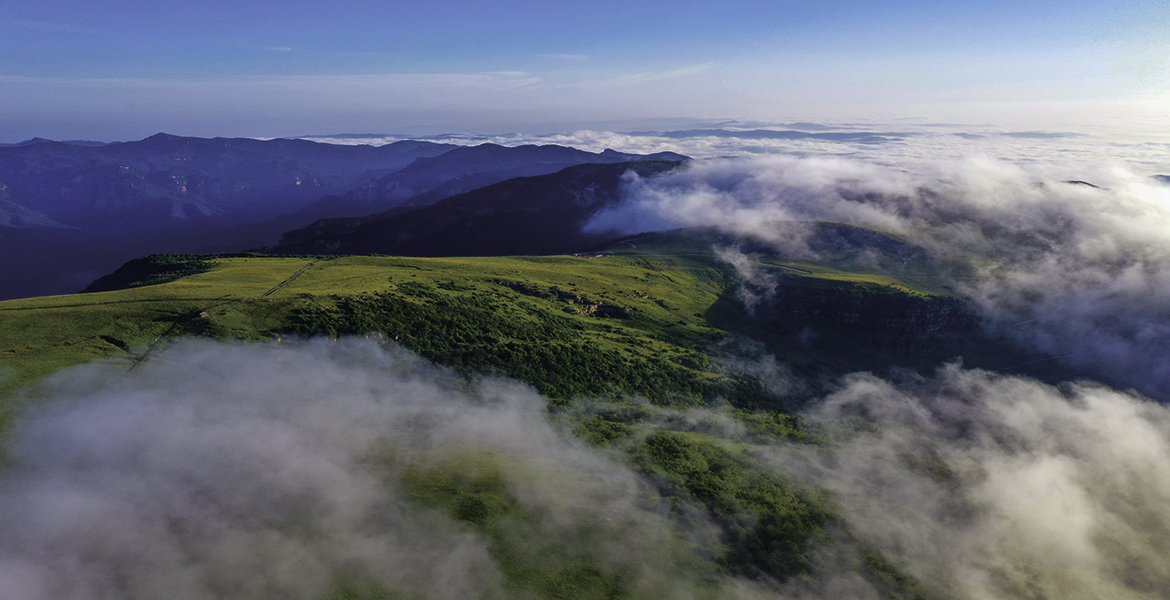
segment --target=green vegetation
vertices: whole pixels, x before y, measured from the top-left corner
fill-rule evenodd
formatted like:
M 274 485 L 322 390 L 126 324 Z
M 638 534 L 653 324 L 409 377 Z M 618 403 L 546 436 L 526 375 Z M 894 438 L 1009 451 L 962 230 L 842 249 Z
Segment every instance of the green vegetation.
M 217 260 L 210 271 L 161 285 L 144 286 L 109 292 L 37 298 L 0 302 L 0 363 L 3 377 L 0 381 L 0 397 L 7 396 L 61 368 L 100 359 L 127 368 L 142 357 L 149 347 L 161 338 L 185 335 L 203 335 L 239 339 L 270 339 L 286 326 L 289 303 L 283 299 L 254 300 L 306 263 L 301 258 L 238 258 Z
M 528 383 L 550 399 L 553 416 L 586 442 L 625 461 L 647 478 L 681 524 L 700 513 L 721 531 L 720 546 L 706 554 L 670 550 L 680 570 L 716 571 L 765 580 L 783 580 L 815 571 L 823 544 L 849 544 L 862 574 L 893 598 L 923 598 L 919 585 L 873 551 L 852 541 L 826 493 L 791 481 L 763 463 L 756 450 L 781 441 L 830 446 L 843 436 L 866 435 L 866 423 L 820 422 L 794 415 L 792 410 L 849 371 L 928 372 L 953 357 L 992 369 L 1025 361 L 1007 342 L 983 331 L 972 312 L 937 283 L 922 286 L 923 259 L 884 237 L 871 264 L 902 266 L 897 275 L 837 268 L 858 263 L 851 246 L 839 248 L 840 264 L 789 263 L 761 254 L 757 267 L 775 286 L 752 288 L 715 256 L 708 238 L 666 233 L 644 236 L 601 257 L 402 258 L 382 257 L 152 256 L 127 264 L 114 291 L 0 302 L 0 428 L 11 418 L 17 389 L 35 401 L 37 382 L 59 368 L 99 360 L 110 367 L 128 369 L 170 340 L 184 335 L 255 341 L 315 336 L 377 335 L 469 377 L 495 373 Z M 646 595 L 630 587 L 631 574 L 594 551 L 592 541 L 613 531 L 592 521 L 573 531 L 550 531 L 541 510 L 514 491 L 517 464 L 504 457 L 467 453 L 416 461 L 394 476 L 417 504 L 438 510 L 485 539 L 509 589 L 543 598 L 622 598 Z M 747 433 L 733 443 L 697 429 L 664 424 L 660 410 L 718 406 Z M 365 582 L 359 575 L 339 575 L 333 598 L 411 597 Z M 783 390 L 762 375 L 763 358 L 778 359 L 792 385 Z M 943 462 L 930 457 L 906 460 L 943 482 L 952 476 Z M 760 294 L 753 311 L 744 309 L 743 291 Z M 747 350 L 736 350 L 736 340 L 756 340 Z
M 680 402 L 693 404 L 714 399 L 720 387 L 718 376 L 685 366 L 686 346 L 674 350 L 680 361 L 665 360 L 657 353 L 669 345 L 626 334 L 613 335 L 617 330 L 606 317 L 590 317 L 571 303 L 559 312 L 543 303 L 519 302 L 507 287 L 485 290 L 469 288 L 441 292 L 439 287 L 408 281 L 392 292 L 336 299 L 331 309 L 318 306 L 294 311 L 292 331 L 306 335 L 325 333 L 333 336 L 379 332 L 434 361 L 467 373 L 498 373 L 530 383 L 542 393 L 561 403 L 577 395 L 640 394 L 660 403 Z
M 503 575 L 505 589 L 550 600 L 653 598 L 639 581 L 638 565 L 616 560 L 603 550 L 627 534 L 622 527 L 587 507 L 576 513 L 571 521 L 550 518 L 548 514 L 556 509 L 544 503 L 539 495 L 523 499 L 515 489 L 515 482 L 535 478 L 520 461 L 469 450 L 465 452 L 448 451 L 436 456 L 423 457 L 406 468 L 399 478 L 411 497 L 423 506 L 439 509 L 486 540 L 489 552 Z M 676 540 L 662 539 L 667 546 L 652 549 L 662 560 L 656 567 L 672 573 L 675 578 L 696 579 L 703 568 Z
M 636 452 L 636 460 L 645 471 L 663 482 L 664 489 L 680 502 L 695 502 L 703 506 L 720 524 L 726 532 L 726 550 L 719 560 L 728 569 L 738 574 L 752 576 L 761 574 L 781 580 L 808 571 L 814 564 L 813 550 L 815 543 L 826 541 L 825 528 L 834 521 L 833 511 L 823 495 L 804 489 L 762 467 L 741 451 L 732 451 L 702 436 L 662 431 L 649 435 Z
M 91 284 L 84 292 L 94 292 L 137 287 L 165 283 L 207 271 L 215 264 L 207 256 L 188 254 L 154 254 L 129 261 L 112 274 L 103 277 Z
M 208 271 L 215 265 L 215 259 L 236 258 L 288 258 L 293 256 L 287 255 L 277 256 L 251 252 L 243 253 L 211 254 L 155 254 L 131 260 L 112 273 L 98 279 L 85 289 L 82 293 L 109 291 L 166 283 Z M 297 258 L 324 258 L 319 256 L 308 257 Z

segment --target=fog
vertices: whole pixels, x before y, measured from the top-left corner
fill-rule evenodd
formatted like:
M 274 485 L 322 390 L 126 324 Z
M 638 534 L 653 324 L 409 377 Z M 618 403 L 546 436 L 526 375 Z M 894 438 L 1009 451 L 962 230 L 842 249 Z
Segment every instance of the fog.
M 1170 367 L 1160 358 L 1170 353 L 1170 188 L 1109 163 L 1019 165 L 986 157 L 934 162 L 914 172 L 841 157 L 798 158 L 785 156 L 697 161 L 664 178 L 630 180 L 625 205 L 597 215 L 587 228 L 631 233 L 689 226 L 709 226 L 770 245 L 791 259 L 813 259 L 798 227 L 777 227 L 777 222 L 832 221 L 883 231 L 922 248 L 933 258 L 942 279 L 977 306 L 989 324 L 1008 331 L 1028 345 L 1119 387 L 1132 387 L 1163 400 L 1170 399 Z M 758 275 L 746 271 L 751 266 L 723 252 L 755 290 L 759 288 Z
M 877 425 L 877 432 L 858 435 L 832 452 L 804 452 L 790 447 L 773 449 L 770 456 L 778 468 L 790 470 L 801 464 L 809 480 L 832 490 L 855 534 L 886 553 L 941 597 L 984 599 L 1033 598 L 1162 598 L 1170 587 L 1170 473 L 1170 412 L 1162 405 L 1092 383 L 1072 384 L 1058 389 L 1025 379 L 951 367 L 917 390 L 901 389 L 864 373 L 852 376 L 815 411 L 819 417 L 862 417 Z
M 1089 382 L 1054 388 L 1033 381 L 950 366 L 934 377 L 892 384 L 864 373 L 851 375 L 804 416 L 814 421 L 845 422 L 862 418 L 875 425 L 818 446 L 756 440 L 727 408 L 669 409 L 631 399 L 647 416 L 641 435 L 656 429 L 699 432 L 733 442 L 781 474 L 829 491 L 845 528 L 829 535 L 812 573 L 783 582 L 730 577 L 697 559 L 720 539 L 718 528 L 693 511 L 684 518 L 668 510 L 652 482 L 628 465 L 620 450 L 588 447 L 569 433 L 572 414 L 608 408 L 610 399 L 581 400 L 559 416 L 547 412 L 546 401 L 525 385 L 498 379 L 463 379 L 377 339 L 266 344 L 182 340 L 130 373 L 105 362 L 63 370 L 35 390 L 38 402 L 22 414 L 7 445 L 11 459 L 0 477 L 0 598 L 329 598 L 344 580 L 422 598 L 528 598 L 532 592 L 508 587 L 490 537 L 417 500 L 402 477 L 409 470 L 459 461 L 498 464 L 508 491 L 536 518 L 543 540 L 529 541 L 535 561 L 552 545 L 621 572 L 627 594 L 659 598 L 881 598 L 881 591 L 861 571 L 853 543 L 877 549 L 933 597 L 984 599 L 1063 597 L 1154 598 L 1170 587 L 1170 465 L 1170 411 L 1155 402 Z M 755 375 L 780 398 L 801 383 L 754 343 L 729 343 L 718 349 L 722 370 Z
M 667 598 L 682 584 L 669 560 L 671 531 L 663 511 L 633 472 L 559 431 L 548 419 L 544 400 L 524 385 L 496 380 L 469 382 L 429 365 L 404 350 L 367 340 L 317 341 L 305 344 L 253 346 L 184 340 L 129 374 L 101 363 L 62 371 L 38 391 L 43 398 L 17 422 L 9 447 L 11 461 L 0 475 L 0 592 L 4 599 L 193 598 L 327 598 L 338 580 L 371 581 L 399 593 L 430 598 L 510 598 L 486 539 L 440 511 L 424 507 L 402 491 L 402 470 L 452 458 L 498 459 L 510 490 L 541 519 L 543 532 L 597 546 L 573 549 L 603 564 L 622 564 L 632 590 L 657 589 Z M 597 534 L 583 537 L 580 528 L 592 528 Z
M 958 160 L 971 156 L 994 156 L 1009 163 L 1025 165 L 1059 162 L 1080 164 L 1120 162 L 1142 176 L 1170 172 L 1166 156 L 1170 146 L 1170 138 L 1147 128 L 1122 131 L 1100 127 L 1087 127 L 1077 132 L 1038 131 L 1024 128 L 1012 129 L 977 123 L 930 124 L 917 121 L 890 121 L 791 123 L 696 120 L 677 119 L 634 123 L 603 123 L 575 130 L 549 129 L 561 133 L 511 132 L 497 134 L 389 135 L 337 136 L 312 136 L 305 138 L 326 143 L 379 145 L 405 139 L 420 139 L 471 146 L 487 142 L 510 146 L 525 144 L 559 144 L 599 153 L 608 148 L 624 152 L 647 154 L 668 151 L 700 159 L 740 156 L 781 155 L 803 157 L 833 156 L 904 168 L 929 165 L 941 159 Z M 857 140 L 757 135 L 759 131 L 851 134 L 872 133 L 872 137 Z
M 862 372 L 845 376 L 821 398 L 803 399 L 812 388 L 753 341 L 728 340 L 712 349 L 715 370 L 757 379 L 778 403 L 800 394 L 804 422 L 828 426 L 832 440 L 818 445 L 758 439 L 731 409 L 718 403 L 691 409 L 655 407 L 640 399 L 579 399 L 560 413 L 526 385 L 496 378 L 465 379 L 377 338 L 258 344 L 181 340 L 128 373 L 112 360 L 66 369 L 33 388 L 5 444 L 8 462 L 0 472 L 0 600 L 143 598 L 345 598 L 347 586 L 417 598 L 531 598 L 537 592 L 510 584 L 497 540 L 421 499 L 408 475 L 459 463 L 498 468 L 503 487 L 523 510 L 533 536 L 515 541 L 524 560 L 554 564 L 559 552 L 622 575 L 623 593 L 646 598 L 883 598 L 883 589 L 864 573 L 858 548 L 872 548 L 918 582 L 926 597 L 983 600 L 1050 598 L 1161 598 L 1170 585 L 1170 408 L 1170 369 L 1161 358 L 1170 352 L 1170 195 L 1166 188 L 1115 165 L 1018 164 L 984 158 L 933 162 L 913 171 L 854 159 L 778 157 L 703 160 L 662 179 L 628 179 L 628 203 L 597 218 L 592 226 L 637 232 L 667 227 L 710 226 L 766 244 L 793 258 L 817 258 L 798 226 L 774 227 L 775 222 L 835 221 L 882 230 L 923 248 L 947 282 L 976 306 L 988 323 L 1085 374 L 1085 379 L 1053 387 L 1030 379 L 949 365 L 933 375 L 902 375 L 890 382 Z M 705 433 L 783 475 L 824 491 L 842 519 L 824 538 L 812 572 L 782 582 L 729 576 L 708 559 L 722 532 L 697 509 L 671 510 L 656 483 L 634 467 L 626 451 L 657 429 Z M 572 434 L 573 418 L 625 402 L 647 415 L 630 439 L 609 449 L 589 446 Z M 741 277 L 744 308 L 761 312 L 782 280 L 730 245 L 713 251 Z

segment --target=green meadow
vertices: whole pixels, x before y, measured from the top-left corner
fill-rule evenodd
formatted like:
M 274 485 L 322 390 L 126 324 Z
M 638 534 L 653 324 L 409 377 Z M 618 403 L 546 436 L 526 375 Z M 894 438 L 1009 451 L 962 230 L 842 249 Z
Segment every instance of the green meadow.
M 255 341 L 299 337 L 379 334 L 433 361 L 467 374 L 494 373 L 526 381 L 558 404 L 580 395 L 640 395 L 660 404 L 696 405 L 720 399 L 742 408 L 775 408 L 773 399 L 751 380 L 719 366 L 727 344 L 749 339 L 808 379 L 823 379 L 858 370 L 884 371 L 906 366 L 926 372 L 961 354 L 969 365 L 1009 364 L 1018 354 L 974 326 L 974 315 L 920 264 L 885 259 L 913 276 L 886 275 L 856 266 L 843 254 L 818 263 L 784 261 L 774 255 L 753 255 L 757 271 L 772 283 L 762 306 L 744 308 L 745 286 L 732 267 L 717 257 L 708 238 L 666 233 L 617 244 L 600 255 L 474 258 L 205 256 L 140 258 L 108 278 L 134 287 L 101 292 L 0 302 L 0 394 L 6 397 L 63 367 L 101 360 L 130 367 L 166 342 L 184 335 Z M 941 328 L 889 327 L 888 323 L 941 312 L 953 315 Z
M 845 372 L 907 368 L 928 372 L 957 354 L 970 364 L 1015 359 L 1003 341 L 980 331 L 961 302 L 936 282 L 919 286 L 914 278 L 848 267 L 850 262 L 791 263 L 774 256 L 755 256 L 756 269 L 767 279 L 770 297 L 745 306 L 745 284 L 705 241 L 639 238 L 596 255 L 474 258 L 203 256 L 141 259 L 108 279 L 131 287 L 101 292 L 0 302 L 0 389 L 8 422 L 21 402 L 37 400 L 37 382 L 61 368 L 96 361 L 127 372 L 175 340 L 191 336 L 250 342 L 287 341 L 314 336 L 375 335 L 465 376 L 499 375 L 523 381 L 548 398 L 550 414 L 584 442 L 620 458 L 654 485 L 677 519 L 703 514 L 724 533 L 716 545 L 696 554 L 681 540 L 666 536 L 663 557 L 682 576 L 708 581 L 717 574 L 783 579 L 801 576 L 817 566 L 817 546 L 842 543 L 853 549 L 862 576 L 893 597 L 920 597 L 917 584 L 888 563 L 877 550 L 854 547 L 825 492 L 792 482 L 761 463 L 755 449 L 782 441 L 821 446 L 865 430 L 857 424 L 808 420 L 793 411 Z M 442 511 L 483 539 L 502 572 L 506 586 L 527 598 L 653 597 L 629 587 L 627 573 L 604 556 L 580 552 L 594 537 L 620 534 L 595 525 L 567 532 L 547 530 L 538 506 L 525 505 L 508 485 L 522 469 L 505 458 L 472 454 L 438 456 L 390 470 L 418 505 Z M 717 406 L 739 422 L 747 437 L 733 442 L 712 434 L 665 429 L 654 411 Z M 798 384 L 780 392 L 744 364 L 775 357 Z M 333 596 L 340 598 L 397 597 L 392 590 L 342 577 Z M 942 314 L 951 320 L 935 330 L 919 322 Z
M 134 364 L 158 342 L 185 334 L 244 340 L 278 339 L 292 335 L 361 334 L 378 331 L 430 357 L 460 367 L 508 371 L 509 357 L 499 353 L 553 341 L 557 348 L 580 344 L 605 362 L 610 354 L 624 361 L 701 361 L 695 350 L 719 334 L 702 317 L 728 285 L 719 269 L 699 261 L 680 259 L 537 257 L 453 259 L 370 257 L 336 258 L 221 258 L 206 272 L 162 284 L 105 292 L 0 302 L 0 356 L 7 371 L 3 386 L 7 393 L 69 365 L 101 359 Z M 474 350 L 497 352 L 476 364 Z M 589 356 L 560 357 L 549 355 L 546 360 L 589 360 Z M 387 319 L 370 320 L 393 308 Z

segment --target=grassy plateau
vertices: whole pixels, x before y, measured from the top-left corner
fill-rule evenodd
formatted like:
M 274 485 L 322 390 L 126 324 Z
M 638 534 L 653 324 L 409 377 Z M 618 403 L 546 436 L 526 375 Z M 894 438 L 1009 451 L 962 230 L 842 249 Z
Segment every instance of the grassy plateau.
M 587 443 L 614 453 L 654 484 L 680 520 L 701 512 L 724 531 L 717 548 L 698 553 L 675 549 L 679 568 L 782 581 L 817 567 L 816 546 L 828 543 L 854 544 L 862 575 L 891 598 L 920 597 L 919 584 L 886 562 L 878 551 L 851 543 L 825 492 L 792 482 L 761 465 L 752 448 L 778 441 L 832 445 L 835 436 L 857 431 L 858 424 L 815 422 L 794 411 L 846 372 L 909 369 L 927 372 L 958 356 L 968 365 L 998 368 L 1028 358 L 982 328 L 972 313 L 915 259 L 882 254 L 896 269 L 859 269 L 846 257 L 819 264 L 786 262 L 775 256 L 755 256 L 755 264 L 765 283 L 744 282 L 712 249 L 710 238 L 656 233 L 626 240 L 597 255 L 470 258 L 212 256 L 168 258 L 136 263 L 108 291 L 0 302 L 0 394 L 6 419 L 38 396 L 37 382 L 64 367 L 100 360 L 129 370 L 184 335 L 248 341 L 279 341 L 311 336 L 377 335 L 463 375 L 498 374 L 526 382 L 548 398 L 550 414 Z M 435 507 L 485 539 L 510 588 L 534 598 L 636 598 L 618 567 L 550 543 L 539 518 L 510 491 L 501 470 L 511 468 L 490 456 L 455 456 L 410 466 L 397 475 L 419 505 Z M 732 442 L 703 432 L 674 430 L 656 423 L 650 408 L 728 407 L 750 437 Z M 800 385 L 780 392 L 735 363 L 767 353 L 789 366 Z M 342 581 L 335 597 L 398 597 L 389 590 Z

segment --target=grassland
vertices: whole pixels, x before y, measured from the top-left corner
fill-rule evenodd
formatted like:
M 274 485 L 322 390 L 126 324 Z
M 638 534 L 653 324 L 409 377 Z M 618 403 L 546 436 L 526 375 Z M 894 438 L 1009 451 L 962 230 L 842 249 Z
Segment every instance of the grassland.
M 789 262 L 773 254 L 753 254 L 757 269 L 774 284 L 757 310 L 745 311 L 741 297 L 746 285 L 715 255 L 716 233 L 668 232 L 636 237 L 592 258 L 569 256 L 460 258 L 194 256 L 206 271 L 164 283 L 103 292 L 0 302 L 0 394 L 6 396 L 60 368 L 101 359 L 131 366 L 164 340 L 188 334 L 240 340 L 274 340 L 292 336 L 381 334 L 439 363 L 467 373 L 498 373 L 526 381 L 558 403 L 580 395 L 643 395 L 658 403 L 697 404 L 722 398 L 741 408 L 777 407 L 756 382 L 721 366 L 718 355 L 729 339 L 753 339 L 807 380 L 826 381 L 845 372 L 911 367 L 925 372 L 952 358 L 963 356 L 968 365 L 995 368 L 1018 358 L 1001 340 L 986 336 L 974 325 L 974 318 L 930 272 L 924 258 L 880 237 L 877 251 L 867 250 L 866 270 L 856 265 L 857 247 L 832 247 L 826 262 Z M 951 315 L 935 326 L 915 324 L 937 314 Z M 127 280 L 146 278 L 139 265 Z M 883 263 L 896 273 L 880 273 Z
M 627 457 L 628 464 L 650 480 L 680 515 L 703 514 L 728 533 L 704 563 L 685 551 L 680 569 L 782 578 L 801 575 L 816 561 L 811 544 L 830 543 L 840 526 L 829 498 L 774 474 L 752 455 L 752 445 L 784 439 L 813 444 L 830 443 L 839 424 L 811 423 L 785 411 L 819 384 L 847 371 L 905 366 L 928 370 L 954 354 L 1002 357 L 1000 342 L 959 326 L 937 331 L 888 330 L 873 324 L 963 308 L 947 291 L 914 284 L 915 279 L 759 256 L 758 267 L 776 283 L 776 299 L 746 311 L 740 297 L 744 283 L 704 243 L 675 239 L 656 244 L 641 238 L 597 257 L 406 258 L 402 257 L 208 257 L 208 270 L 164 283 L 103 292 L 0 302 L 0 394 L 10 400 L 21 387 L 35 400 L 36 382 L 62 367 L 99 360 L 129 370 L 173 339 L 188 335 L 250 341 L 375 333 L 463 374 L 498 373 L 525 381 L 541 391 L 578 437 Z M 412 465 L 400 477 L 418 503 L 440 509 L 485 537 L 511 588 L 540 597 L 623 597 L 621 568 L 544 543 L 550 535 L 502 482 L 500 471 L 513 467 L 489 456 Z M 657 430 L 648 407 L 634 397 L 672 408 L 729 403 L 749 436 L 734 444 L 704 434 Z M 806 386 L 781 396 L 750 370 L 737 369 L 725 358 L 760 360 L 765 351 L 787 363 Z M 892 597 L 913 597 L 913 583 L 871 551 L 863 577 L 886 583 Z M 376 597 L 384 591 L 340 585 L 336 597 Z M 842 319 L 862 306 L 878 320 Z

